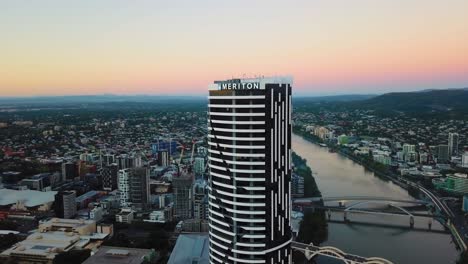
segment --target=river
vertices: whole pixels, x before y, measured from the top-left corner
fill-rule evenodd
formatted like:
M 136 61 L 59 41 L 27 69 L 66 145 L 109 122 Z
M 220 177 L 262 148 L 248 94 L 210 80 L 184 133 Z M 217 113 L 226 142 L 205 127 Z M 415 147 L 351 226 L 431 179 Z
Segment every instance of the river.
M 422 230 L 418 231 L 409 229 L 409 216 L 358 215 L 353 213 L 349 217 L 352 223 L 348 224 L 338 223 L 329 223 L 329 229 L 328 240 L 322 244 L 336 247 L 348 253 L 369 257 L 383 257 L 395 263 L 408 264 L 422 263 L 427 264 L 446 264 L 455 263 L 459 253 L 456 249 L 450 234 L 439 232 L 426 232 L 429 219 L 417 216 L 414 228 Z M 327 148 L 321 147 L 293 134 L 292 139 L 292 148 L 297 154 L 306 159 L 308 164 L 314 172 L 314 176 L 318 186 L 324 197 L 337 196 L 370 196 L 396 198 L 406 200 L 413 200 L 406 190 L 391 182 L 384 181 L 368 171 L 362 166 L 337 153 L 330 153 Z M 357 222 L 364 222 L 395 225 L 395 227 L 386 227 L 361 224 L 352 224 L 353 220 Z M 443 227 L 438 223 L 434 221 L 431 230 L 442 231 Z M 338 213 L 332 214 L 332 220 L 342 220 L 343 216 Z M 341 263 L 327 260 L 319 259 L 318 263 Z

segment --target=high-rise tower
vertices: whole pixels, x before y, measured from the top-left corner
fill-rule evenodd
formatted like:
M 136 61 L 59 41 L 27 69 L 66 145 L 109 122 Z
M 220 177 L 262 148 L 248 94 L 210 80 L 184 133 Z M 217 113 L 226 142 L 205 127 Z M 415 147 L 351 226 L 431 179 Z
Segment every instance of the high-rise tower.
M 291 77 L 271 78 L 234 79 L 216 82 L 210 86 L 209 97 L 209 122 L 208 126 L 209 136 L 209 187 L 210 257 L 212 263 L 291 263 L 290 243 L 292 238 L 290 218 L 291 214 L 291 107 Z
M 448 140 L 449 152 L 449 156 L 454 156 L 458 154 L 459 135 L 458 133 L 449 133 Z

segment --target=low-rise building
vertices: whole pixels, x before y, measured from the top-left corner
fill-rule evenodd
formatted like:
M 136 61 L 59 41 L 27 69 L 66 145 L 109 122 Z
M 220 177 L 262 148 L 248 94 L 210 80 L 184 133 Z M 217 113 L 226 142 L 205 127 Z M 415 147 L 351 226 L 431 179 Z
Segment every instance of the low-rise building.
M 10 248 L 4 251 L 0 255 L 0 260 L 9 260 L 19 264 L 34 263 L 52 264 L 56 255 L 62 252 L 66 252 L 73 249 L 82 249 L 86 248 L 95 249 L 101 244 L 101 241 L 109 234 L 96 233 L 96 222 L 91 220 L 82 220 L 53 218 L 39 223 L 38 231 L 30 235 L 24 240 L 16 244 Z
M 0 189 L 0 206 L 4 207 L 8 207 L 12 210 L 23 210 L 31 212 L 38 211 L 44 212 L 50 210 L 54 202 L 56 191 L 51 191 L 45 192 L 29 190 L 18 190 L 4 189 Z
M 468 194 L 468 174 L 456 173 L 454 174 L 449 175 L 444 179 L 436 179 L 432 181 L 437 190 L 438 189 L 443 190 L 456 195 L 461 195 Z
M 128 223 L 129 224 L 133 221 L 134 217 L 134 213 L 131 209 L 127 208 L 123 208 L 117 215 L 116 213 L 116 222 L 124 223 Z
M 103 264 L 101 263 L 110 264 L 130 264 L 153 263 L 157 256 L 154 250 L 149 249 L 133 248 L 123 248 L 119 247 L 101 246 L 98 251 L 86 260 L 83 264 Z
M 181 234 L 178 238 L 175 246 L 168 261 L 168 264 L 182 264 L 191 263 L 206 264 L 210 263 L 209 258 L 209 240 L 208 235 L 190 234 Z
M 89 218 L 97 222 L 101 221 L 104 215 L 104 209 L 102 207 L 98 206 L 95 207 L 89 211 Z
M 163 209 L 154 211 L 150 213 L 149 218 L 144 220 L 146 222 L 160 223 L 164 223 L 169 222 L 173 220 L 173 210 L 172 206 L 169 206 Z

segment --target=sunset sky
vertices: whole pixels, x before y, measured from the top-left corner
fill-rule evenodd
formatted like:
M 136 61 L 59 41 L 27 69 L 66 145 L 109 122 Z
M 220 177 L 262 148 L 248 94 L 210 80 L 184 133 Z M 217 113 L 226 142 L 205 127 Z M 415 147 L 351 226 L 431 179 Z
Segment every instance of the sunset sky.
M 207 85 L 216 79 L 261 75 L 293 75 L 296 94 L 318 95 L 407 91 L 434 88 L 468 87 L 468 0 L 365 0 L 249 1 L 191 0 L 187 1 L 91 0 L 68 1 L 60 0 L 29 1 L 25 0 L 6 0 L 0 2 L 0 96 L 21 96 L 83 94 L 206 94 Z

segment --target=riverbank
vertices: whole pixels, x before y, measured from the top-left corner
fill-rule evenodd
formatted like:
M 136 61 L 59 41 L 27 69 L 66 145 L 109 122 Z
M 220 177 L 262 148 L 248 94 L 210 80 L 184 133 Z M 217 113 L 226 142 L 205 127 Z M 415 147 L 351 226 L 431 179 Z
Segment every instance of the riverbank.
M 387 169 L 380 165 L 375 162 L 365 159 L 356 156 L 349 153 L 344 149 L 337 146 L 333 146 L 325 143 L 321 139 L 316 136 L 309 133 L 296 126 L 293 128 L 293 132 L 298 135 L 302 137 L 308 141 L 322 147 L 324 143 L 327 147 L 345 157 L 357 163 L 362 166 L 367 170 L 373 172 L 377 176 L 392 182 L 397 185 L 409 191 L 410 195 L 414 197 L 415 199 L 419 199 L 419 197 L 415 196 L 411 190 L 411 187 L 398 179 L 395 175 L 389 173 Z
M 304 180 L 304 197 L 320 197 L 322 196 L 320 191 L 313 176 L 313 172 L 309 166 L 306 165 L 307 161 L 298 155 L 294 152 L 292 154 L 292 161 L 294 165 L 294 173 L 303 178 Z
M 367 170 L 373 172 L 375 176 L 392 182 L 408 192 L 409 195 L 416 199 L 420 199 L 417 189 L 409 185 L 400 179 L 397 175 L 393 175 L 387 172 L 387 169 L 380 165 L 379 168 L 374 168 L 375 162 L 357 156 L 349 153 L 347 150 L 338 146 L 334 145 L 327 144 L 317 137 L 305 131 L 299 127 L 294 127 L 293 132 L 302 137 L 306 140 L 321 147 L 324 144 L 330 149 L 344 157 L 345 157 L 357 163 L 363 167 Z M 464 239 L 459 235 L 460 231 L 454 226 L 451 223 L 449 224 L 441 222 L 450 232 L 455 243 L 463 252 L 467 250 L 467 245 Z
M 365 256 L 379 256 L 400 264 L 425 263 L 429 264 L 450 263 L 455 263 L 459 255 L 449 234 L 424 232 L 408 229 L 401 233 L 393 227 L 384 227 L 336 223 L 330 222 L 328 226 L 328 238 L 320 246 L 333 246 L 350 253 Z M 411 197 L 406 190 L 382 177 L 377 177 L 369 170 L 348 158 L 338 153 L 334 153 L 325 148 L 313 143 L 297 134 L 292 134 L 292 150 L 308 161 L 307 165 L 311 167 L 314 173 L 314 177 L 323 197 L 366 196 L 373 197 L 387 197 L 397 199 L 410 200 Z M 408 218 L 403 216 L 361 215 L 355 215 L 351 220 L 376 223 L 407 226 Z M 422 227 L 427 225 L 427 219 L 416 219 L 416 226 Z M 433 229 L 443 229 L 439 222 L 434 221 Z M 320 259 L 316 263 L 325 264 L 333 263 Z M 406 252 L 425 252 L 422 254 L 410 254 Z
M 299 232 L 296 238 L 296 241 L 307 244 L 313 243 L 315 245 L 319 245 L 328 239 L 328 224 L 324 210 L 306 210 L 302 213 L 304 214 L 299 226 Z M 297 153 L 293 152 L 292 155 L 292 159 L 294 166 L 293 172 L 304 179 L 304 197 L 322 197 L 321 193 L 316 182 L 311 168 L 307 164 L 307 160 L 298 155 Z M 293 252 L 293 259 L 295 263 L 302 263 L 306 260 L 303 254 L 299 252 Z

